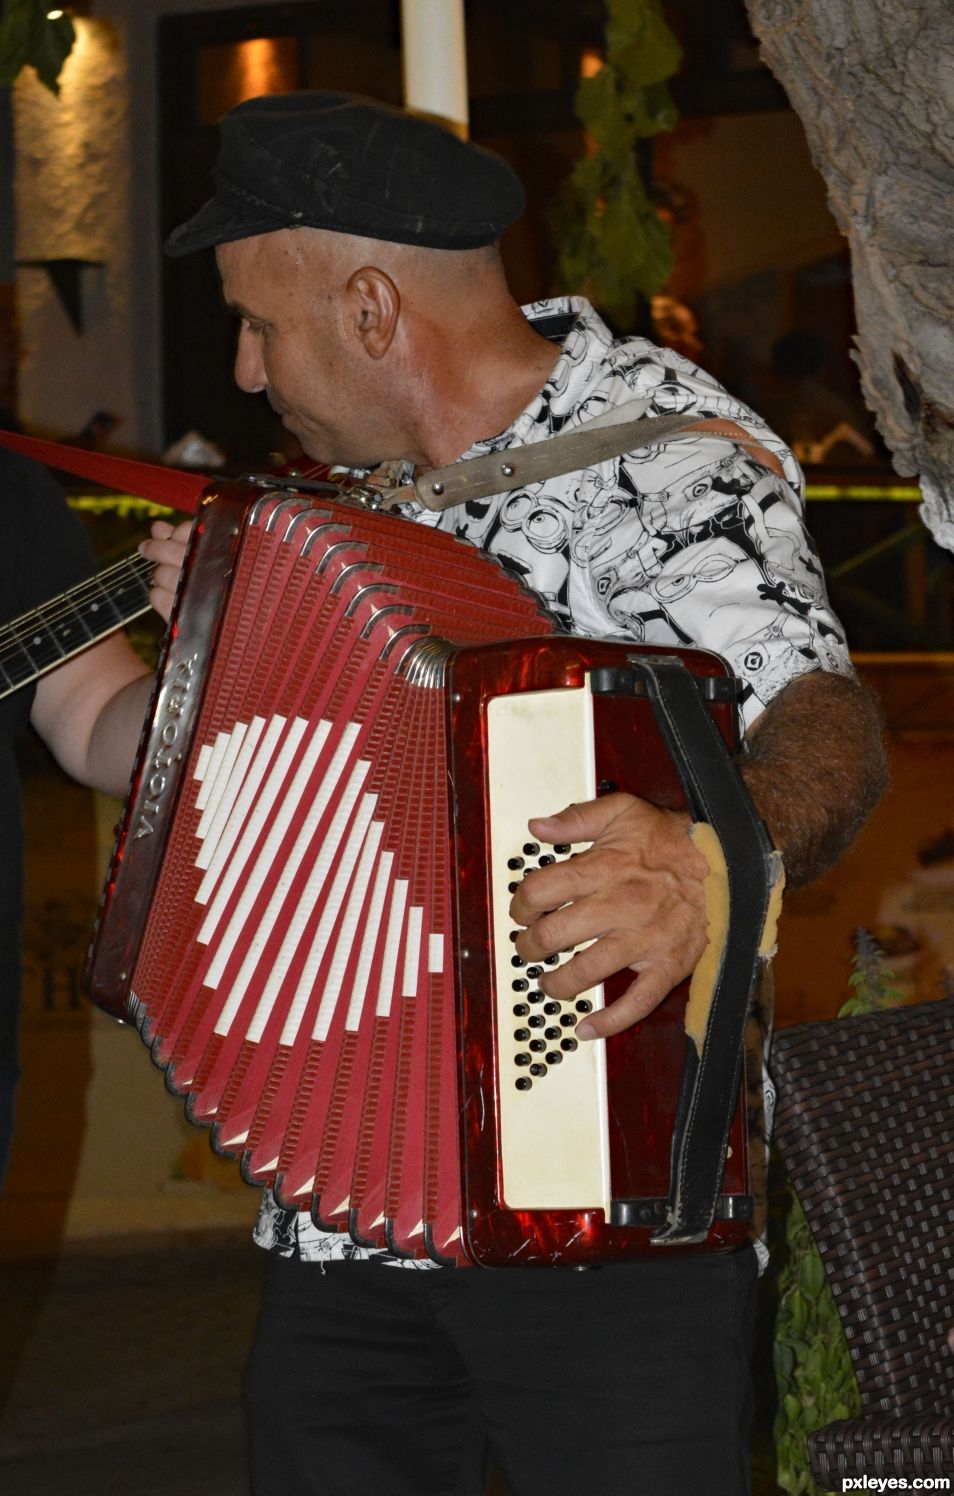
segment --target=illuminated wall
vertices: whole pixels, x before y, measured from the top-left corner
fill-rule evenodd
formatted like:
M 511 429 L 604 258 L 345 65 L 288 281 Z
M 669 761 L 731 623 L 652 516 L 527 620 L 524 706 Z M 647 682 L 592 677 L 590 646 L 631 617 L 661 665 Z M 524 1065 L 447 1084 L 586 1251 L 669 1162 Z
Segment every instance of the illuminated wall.
M 130 300 L 126 148 L 128 132 L 128 107 L 123 56 L 117 33 L 105 21 L 81 18 L 76 21 L 77 43 L 63 70 L 59 98 L 40 85 L 30 69 L 21 74 L 14 91 L 16 230 L 15 242 L 22 355 L 19 377 L 19 415 L 26 426 L 49 435 L 68 435 L 80 429 L 96 409 L 106 409 L 126 418 L 130 392 L 130 365 L 121 329 L 128 323 Z M 82 320 L 82 331 L 77 330 L 52 282 L 50 270 L 72 282 Z
M 159 289 L 161 269 L 156 159 L 155 28 L 157 17 L 184 12 L 235 9 L 237 0 L 136 0 L 95 0 L 92 18 L 77 19 L 78 42 L 62 73 L 59 99 L 40 86 L 30 69 L 19 77 L 14 92 L 16 172 L 17 257 L 20 261 L 63 258 L 97 261 L 78 270 L 83 330 L 77 333 L 44 268 L 21 263 L 17 270 L 17 293 L 23 351 L 19 379 L 19 414 L 27 428 L 55 436 L 74 434 L 96 410 L 106 409 L 120 418 L 111 446 L 146 455 L 161 447 Z

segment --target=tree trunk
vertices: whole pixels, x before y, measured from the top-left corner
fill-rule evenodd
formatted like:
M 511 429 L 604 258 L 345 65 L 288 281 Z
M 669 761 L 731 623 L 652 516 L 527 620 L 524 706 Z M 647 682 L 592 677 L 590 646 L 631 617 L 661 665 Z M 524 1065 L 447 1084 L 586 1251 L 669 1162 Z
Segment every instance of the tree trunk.
M 850 245 L 858 332 L 855 357 L 861 371 L 863 390 L 900 475 L 918 475 L 925 502 L 920 513 L 939 542 L 954 550 L 954 99 L 954 7 L 949 0 L 745 0 L 766 61 L 785 88 L 802 121 L 814 162 L 826 181 L 831 209 Z

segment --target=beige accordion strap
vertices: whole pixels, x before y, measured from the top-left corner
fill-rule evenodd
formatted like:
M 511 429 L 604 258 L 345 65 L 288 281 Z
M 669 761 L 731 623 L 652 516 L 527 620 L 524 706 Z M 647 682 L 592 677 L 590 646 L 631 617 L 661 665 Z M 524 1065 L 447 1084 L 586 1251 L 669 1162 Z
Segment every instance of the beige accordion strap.
M 785 476 L 778 458 L 733 421 L 682 415 L 646 417 L 644 402 L 634 401 L 615 407 L 581 427 L 537 442 L 458 462 L 423 474 L 412 483 L 384 493 L 379 508 L 390 508 L 405 502 L 416 502 L 431 511 L 440 512 L 455 505 L 511 491 L 637 450 L 687 436 L 712 435 L 747 447 L 758 460 L 779 476 Z

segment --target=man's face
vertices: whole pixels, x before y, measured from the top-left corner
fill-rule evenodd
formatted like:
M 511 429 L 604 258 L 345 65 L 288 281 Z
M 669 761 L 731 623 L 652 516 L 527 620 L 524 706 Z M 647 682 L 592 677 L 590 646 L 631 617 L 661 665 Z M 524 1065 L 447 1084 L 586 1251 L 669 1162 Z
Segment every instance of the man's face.
M 367 416 L 373 407 L 368 384 L 374 372 L 357 339 L 349 334 L 348 299 L 335 271 L 335 254 L 324 250 L 319 236 L 303 231 L 283 230 L 221 245 L 215 251 L 226 302 L 241 319 L 234 370 L 237 385 L 249 393 L 262 392 L 309 456 L 323 462 L 358 466 L 378 458 Z

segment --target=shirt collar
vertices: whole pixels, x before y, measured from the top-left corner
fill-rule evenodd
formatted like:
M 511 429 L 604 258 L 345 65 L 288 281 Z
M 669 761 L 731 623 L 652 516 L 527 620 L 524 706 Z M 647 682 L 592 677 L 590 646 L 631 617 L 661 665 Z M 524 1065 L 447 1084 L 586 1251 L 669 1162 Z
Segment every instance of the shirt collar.
M 536 331 L 561 342 L 561 354 L 546 384 L 504 431 L 476 443 L 461 456 L 462 460 L 543 438 L 562 428 L 568 417 L 584 403 L 595 379 L 604 375 L 603 359 L 613 342 L 612 334 L 587 300 L 581 297 L 562 297 L 537 301 L 523 306 L 522 311 Z

